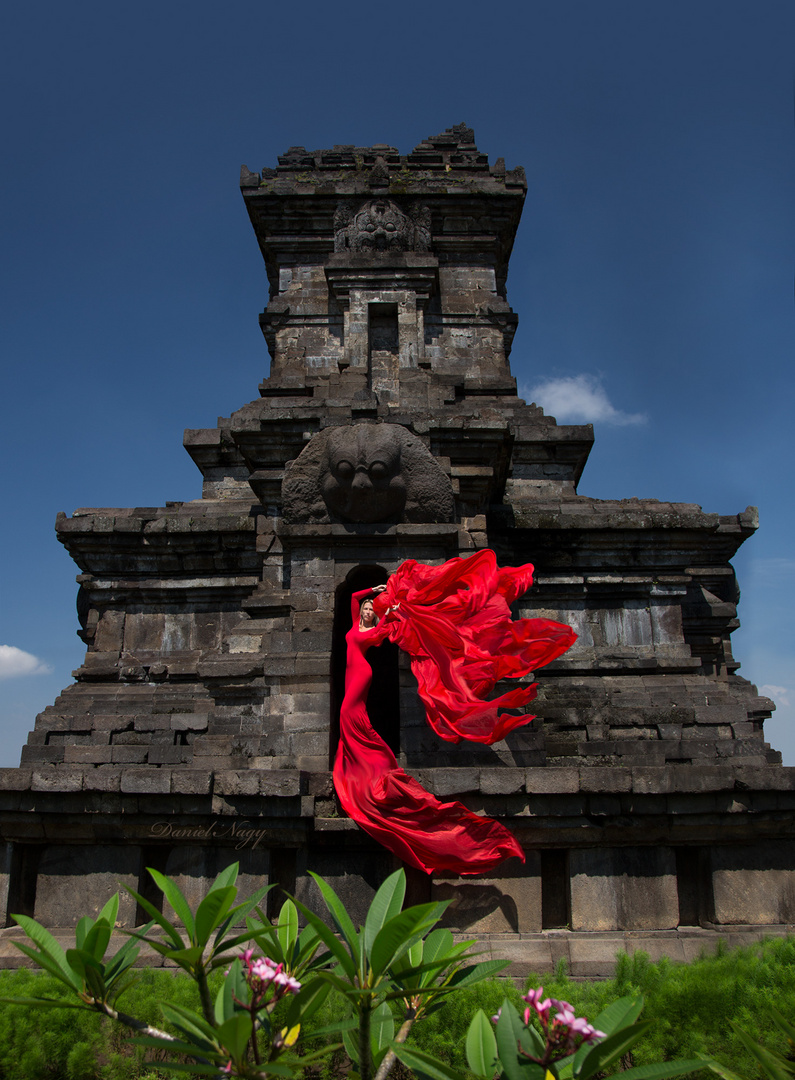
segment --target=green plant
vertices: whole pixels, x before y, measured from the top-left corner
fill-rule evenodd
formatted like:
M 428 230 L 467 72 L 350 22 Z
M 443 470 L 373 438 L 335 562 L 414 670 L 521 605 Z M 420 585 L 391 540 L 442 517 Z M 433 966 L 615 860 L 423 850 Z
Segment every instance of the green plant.
M 400 870 L 385 881 L 374 897 L 363 927 L 355 929 L 340 899 L 325 881 L 313 874 L 333 920 L 333 928 L 302 904 L 286 900 L 273 927 L 258 906 L 268 888 L 237 904 L 237 864 L 222 871 L 194 912 L 175 882 L 154 870 L 149 871 L 175 915 L 174 922 L 141 895 L 131 893 L 152 919 L 107 960 L 105 956 L 118 910 L 118 895 L 106 904 L 96 920 L 86 917 L 78 922 L 74 947 L 64 951 L 49 931 L 28 916 L 14 916 L 32 943 L 14 943 L 70 993 L 69 999 L 41 995 L 7 998 L 3 1001 L 43 1008 L 88 1010 L 121 1023 L 136 1032 L 132 1042 L 170 1056 L 163 1067 L 209 1075 L 294 1077 L 343 1045 L 328 1038 L 342 1036 L 363 1080 L 383 1080 L 398 1059 L 433 1076 L 460 1077 L 430 1055 L 404 1045 L 414 1022 L 436 1009 L 444 996 L 487 977 L 506 965 L 500 960 L 465 966 L 471 943 L 455 944 L 449 931 L 434 928 L 446 904 L 427 904 L 402 910 L 406 876 Z M 181 1003 L 160 1003 L 160 1012 L 176 1034 L 117 1009 L 118 998 L 133 986 L 132 966 L 143 942 L 188 975 L 197 989 L 201 1012 Z M 309 1024 L 334 988 L 350 1002 L 355 1016 L 317 1029 Z M 75 1042 L 66 1065 L 70 1080 L 93 1080 L 97 1061 L 86 1042 Z M 210 976 L 228 965 L 213 1001 Z M 308 1052 L 301 1044 L 308 1027 L 320 1045 Z M 301 909 L 308 925 L 299 933 L 297 909 Z M 246 930 L 233 929 L 245 918 Z
M 473 1018 L 467 1036 L 466 1049 L 468 1064 L 475 1075 L 490 1080 L 496 1074 L 508 1080 L 587 1080 L 601 1074 L 625 1056 L 641 1037 L 651 1022 L 637 1022 L 644 1003 L 641 996 L 628 996 L 615 1001 L 600 1013 L 593 1024 L 577 1016 L 569 1003 L 549 998 L 542 1000 L 543 987 L 528 992 L 524 999 L 528 1005 L 522 1017 L 510 1001 L 505 999 L 498 1015 L 493 1018 L 495 1030 L 481 1009 Z M 625 1080 L 662 1080 L 702 1070 L 708 1060 L 697 1058 L 635 1067 L 621 1073 Z
M 785 1058 L 782 1054 L 763 1046 L 755 1040 L 736 1023 L 732 1025 L 739 1038 L 767 1080 L 790 1080 L 795 1074 L 795 1061 L 792 1056 L 795 1049 L 795 1025 L 791 1024 L 776 1010 L 771 1010 L 771 1015 L 776 1026 L 786 1037 L 789 1049 L 789 1056 Z M 708 1067 L 724 1080 L 743 1080 L 738 1074 L 717 1062 L 709 1060 Z
M 448 902 L 424 904 L 402 910 L 406 884 L 404 871 L 399 870 L 386 879 L 375 895 L 362 928 L 355 929 L 342 902 L 331 887 L 318 876 L 313 874 L 339 936 L 308 908 L 299 904 L 308 924 L 313 927 L 337 962 L 337 968 L 319 974 L 349 1000 L 356 1015 L 356 1038 L 350 1030 L 342 1032 L 345 1046 L 362 1080 L 383 1080 L 398 1058 L 409 1067 L 434 1076 L 433 1070 L 445 1069 L 442 1062 L 405 1043 L 415 1022 L 437 1009 L 446 995 L 485 979 L 507 966 L 507 961 L 495 960 L 464 966 L 464 961 L 473 958 L 469 950 L 474 941 L 455 944 L 449 929 L 434 929 Z M 401 1024 L 395 1033 L 396 1017 Z M 392 1007 L 399 1006 L 397 1018 Z

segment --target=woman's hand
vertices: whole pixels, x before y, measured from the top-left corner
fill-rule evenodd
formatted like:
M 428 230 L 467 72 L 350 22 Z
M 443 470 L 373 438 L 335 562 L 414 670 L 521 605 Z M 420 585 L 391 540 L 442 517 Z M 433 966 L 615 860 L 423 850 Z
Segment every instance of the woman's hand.
M 387 584 L 380 584 L 372 588 L 371 592 L 375 593 L 379 593 L 383 591 L 387 588 Z

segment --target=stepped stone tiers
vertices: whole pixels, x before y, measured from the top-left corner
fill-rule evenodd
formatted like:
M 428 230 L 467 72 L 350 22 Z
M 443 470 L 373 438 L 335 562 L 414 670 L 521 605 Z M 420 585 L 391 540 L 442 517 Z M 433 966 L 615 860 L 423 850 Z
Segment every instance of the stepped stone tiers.
M 548 943 L 568 933 L 568 953 L 587 971 L 583 940 L 601 951 L 661 934 L 656 950 L 671 951 L 717 927 L 781 926 L 795 920 L 795 777 L 763 740 L 763 723 L 773 705 L 737 674 L 730 646 L 739 595 L 730 559 L 757 525 L 754 509 L 726 516 L 648 498 L 604 502 L 577 493 L 593 437 L 591 426 L 564 426 L 518 397 L 508 360 L 517 320 L 505 297 L 508 262 L 526 193 L 525 173 L 479 153 L 471 130 L 460 124 L 403 155 L 389 145 L 289 151 L 261 175 L 242 168 L 241 191 L 266 265 L 271 297 L 259 321 L 273 362 L 257 398 L 211 430 L 187 430 L 184 444 L 204 478 L 201 498 L 157 508 L 85 509 L 57 517 L 57 534 L 80 568 L 78 608 L 86 655 L 72 685 L 37 718 L 17 768 L 0 772 L 0 821 L 5 839 L 4 910 L 31 913 L 56 928 L 98 909 L 119 882 L 148 891 L 146 865 L 172 873 L 194 898 L 222 866 L 238 857 L 251 884 L 267 878 L 314 904 L 309 868 L 329 878 L 358 916 L 395 859 L 340 813 L 329 778 L 344 674 L 345 618 L 351 591 L 383 581 L 407 557 L 435 563 L 490 545 L 502 564 L 535 563 L 538 579 L 515 613 L 572 623 L 579 636 L 574 648 L 541 673 L 536 721 L 494 747 L 442 744 L 425 723 L 405 657 L 381 647 L 368 709 L 406 768 L 439 797 L 457 797 L 507 824 L 527 850 L 525 866 L 513 859 L 484 881 L 410 876 L 412 898 L 451 898 L 447 920 L 456 930 L 479 934 L 521 964 L 544 965 Z M 128 926 L 140 915 L 127 899 L 119 916 Z

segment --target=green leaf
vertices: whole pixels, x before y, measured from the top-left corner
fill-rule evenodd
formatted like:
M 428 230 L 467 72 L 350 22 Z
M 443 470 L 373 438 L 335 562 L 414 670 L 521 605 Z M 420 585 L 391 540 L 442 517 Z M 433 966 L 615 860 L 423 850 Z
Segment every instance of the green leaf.
M 126 886 L 126 890 L 137 902 L 150 917 L 152 921 L 162 928 L 177 949 L 184 948 L 184 941 L 175 926 L 155 908 L 153 904 L 138 893 Z M 151 943 L 151 939 L 145 938 L 141 932 L 127 932 L 134 936 Z
M 789 1041 L 795 1043 L 795 1025 L 790 1022 L 775 1009 L 771 1009 L 770 1013 L 774 1022 L 779 1029 Z
M 358 935 L 352 923 L 342 902 L 332 888 L 318 874 L 309 871 L 318 886 L 328 909 L 339 931 L 347 942 L 353 957 L 358 957 L 359 948 Z
M 340 1034 L 346 1031 L 352 1031 L 358 1029 L 358 1020 L 354 1018 L 349 1018 L 318 1028 L 313 1028 L 309 1037 L 313 1039 L 330 1034 Z
M 428 934 L 423 943 L 423 962 L 430 963 L 447 954 L 453 948 L 454 942 L 452 932 L 446 928 L 437 928 Z
M 386 1053 L 394 1037 L 395 1031 L 394 1019 L 390 1008 L 386 1002 L 382 1002 L 378 1007 L 371 1012 L 370 1027 L 370 1040 L 371 1050 L 376 1068 Z
M 106 950 L 110 941 L 112 929 L 104 917 L 100 917 L 86 935 L 83 946 L 86 952 L 91 953 L 97 961 L 102 961 Z
M 160 1003 L 160 1009 L 164 1016 L 176 1027 L 190 1038 L 199 1040 L 200 1044 L 210 1049 L 216 1044 L 216 1031 L 200 1016 L 194 1012 L 176 1004 Z
M 581 1080 L 587 1080 L 597 1072 L 602 1071 L 625 1054 L 638 1040 L 647 1029 L 652 1026 L 652 1021 L 646 1021 L 628 1026 L 622 1027 L 607 1038 L 594 1045 L 586 1055 L 581 1064 L 578 1075 Z
M 705 1068 L 708 1063 L 702 1059 L 682 1059 L 684 1060 L 666 1062 L 634 1067 L 620 1073 L 621 1080 L 665 1080 L 670 1077 L 682 1076 Z
M 185 970 L 191 972 L 195 971 L 204 951 L 202 945 L 194 945 L 187 948 L 175 950 L 167 946 L 163 946 L 166 952 L 162 953 Z
M 467 1061 L 471 1070 L 477 1075 L 491 1080 L 497 1070 L 498 1065 L 497 1044 L 492 1025 L 483 1010 L 479 1009 L 471 1021 L 467 1034 L 465 1046 Z
M 13 941 L 13 946 L 30 958 L 36 965 L 47 971 L 62 983 L 67 986 L 70 991 L 77 992 L 82 992 L 82 979 L 71 968 L 64 959 L 65 970 L 61 968 L 58 962 L 47 954 L 38 950 L 24 943 Z
M 103 972 L 103 967 L 100 962 L 96 960 L 93 954 L 84 949 L 75 949 L 67 949 L 66 956 L 68 965 L 80 975 L 81 979 L 85 979 L 86 968 L 90 966 L 93 970 Z
M 303 985 L 298 993 L 292 996 L 289 1005 L 286 1018 L 287 1027 L 291 1027 L 300 1021 L 304 1027 L 324 1003 L 330 994 L 332 987 L 331 982 L 315 977 Z
M 708 1068 L 722 1078 L 722 1080 L 745 1080 L 720 1062 L 702 1055 L 700 1059 L 704 1068 Z
M 194 1042 L 185 1041 L 178 1038 L 169 1039 L 163 1037 L 143 1035 L 129 1036 L 129 1041 L 138 1045 L 155 1047 L 176 1054 L 184 1054 L 196 1057 L 201 1050 L 201 1055 L 213 1059 L 225 1059 L 220 1050 L 220 1046 L 210 1046 L 201 1048 Z M 158 1061 L 158 1065 L 163 1064 Z
M 320 939 L 329 951 L 339 962 L 351 981 L 356 977 L 356 968 L 353 956 L 337 938 L 331 929 L 318 916 L 299 901 L 295 901 L 297 907 L 303 914 L 308 924 L 312 926 Z
M 494 959 L 463 968 L 454 973 L 450 981 L 451 988 L 458 989 L 465 986 L 470 986 L 491 977 L 509 965 L 510 960 Z
M 244 976 L 240 960 L 236 959 L 232 964 L 217 994 L 214 1009 L 214 1013 L 217 1024 L 221 1024 L 249 1002 L 249 989 Z M 238 1005 L 235 999 L 243 1004 Z
M 214 943 L 215 952 L 231 926 L 236 923 L 242 923 L 250 913 L 263 898 L 275 886 L 271 884 L 261 887 L 245 901 L 231 908 L 218 930 Z M 224 951 L 228 951 L 233 945 L 227 942 L 224 946 Z
M 140 950 L 134 938 L 128 938 L 112 958 L 106 967 L 105 974 L 106 982 L 109 986 L 119 978 L 136 960 Z M 141 929 L 145 932 L 151 927 L 151 923 Z
M 202 900 L 198 906 L 195 917 L 195 943 L 203 949 L 209 940 L 211 934 L 223 921 L 234 901 L 237 891 L 234 885 L 221 888 L 213 888 Z
M 154 951 L 161 955 L 170 959 L 176 952 L 183 952 L 186 950 L 175 950 L 171 944 L 162 942 L 157 939 L 148 937 L 135 931 L 125 931 L 134 939 L 144 942 Z
M 78 948 L 82 948 L 87 934 L 95 922 L 90 916 L 83 916 L 78 922 L 76 926 L 76 945 Z
M 158 1062 L 158 1068 L 167 1070 L 187 1072 L 198 1075 L 208 1075 L 216 1077 L 219 1075 L 219 1064 L 206 1063 L 202 1062 L 180 1062 L 164 1060 Z M 268 1065 L 268 1071 L 274 1072 L 273 1066 Z M 138 1039 L 131 1039 L 130 1042 L 142 1042 Z
M 11 918 L 20 926 L 39 949 L 39 958 L 36 962 L 42 966 L 46 966 L 42 961 L 41 957 L 46 956 L 51 965 L 47 969 L 77 990 L 81 988 L 80 983 L 67 962 L 64 951 L 53 935 L 34 919 L 23 915 L 12 915 Z M 20 943 L 14 942 L 16 946 L 22 948 Z M 36 960 L 31 951 L 26 955 L 31 955 Z
M 754 1057 L 761 1068 L 767 1080 L 792 1080 L 792 1073 L 787 1063 L 784 1059 L 763 1047 L 735 1023 L 733 1021 L 732 1026 L 750 1054 Z
M 233 863 L 220 872 L 211 886 L 210 891 L 219 888 L 224 888 L 230 886 L 234 886 L 239 872 L 239 863 Z
M 352 984 L 350 980 L 342 978 L 336 974 L 338 967 L 331 970 L 322 970 L 317 972 L 317 978 L 328 983 L 342 995 L 350 998 L 355 999 L 371 993 L 369 989 L 362 990 Z
M 535 1030 L 524 1025 L 517 1011 L 510 1001 L 505 999 L 501 1007 L 495 1033 L 500 1064 L 508 1080 L 535 1080 L 536 1075 L 544 1080 L 544 1069 L 525 1059 L 520 1058 L 518 1052 L 519 1044 L 527 1052 L 540 1057 L 545 1045 Z
M 644 1003 L 643 995 L 628 995 L 611 1003 L 602 1011 L 592 1023 L 595 1029 L 604 1032 L 607 1037 L 619 1029 L 635 1023 L 642 1010 Z
M 440 917 L 439 905 L 432 903 L 409 908 L 392 918 L 381 928 L 376 936 L 369 954 L 370 965 L 377 976 L 383 975 L 392 963 L 407 951 Z
M 119 907 L 120 898 L 118 892 L 111 896 L 98 914 L 97 921 L 104 919 L 110 924 L 111 929 L 115 928 Z
M 24 1005 L 30 1007 L 53 1008 L 84 1009 L 91 1008 L 81 1003 L 76 1003 L 54 999 L 33 997 L 0 997 L 0 1003 L 6 1003 Z
M 408 1046 L 404 1043 L 393 1043 L 392 1048 L 399 1060 L 411 1069 L 433 1080 L 466 1080 L 466 1075 L 413 1046 Z
M 314 927 L 307 925 L 299 934 L 297 944 L 299 962 L 306 962 L 320 946 L 321 942 Z M 317 963 L 319 958 L 312 962 Z
M 365 953 L 369 957 L 376 935 L 386 923 L 400 913 L 405 896 L 406 886 L 405 872 L 401 868 L 388 877 L 378 889 L 370 905 L 366 918 L 364 928 L 364 943 Z
M 97 970 L 91 963 L 86 963 L 85 968 L 85 981 L 87 989 L 96 1001 L 105 1001 L 107 997 L 107 992 L 101 970 Z
M 173 880 L 153 868 L 147 868 L 150 875 L 184 926 L 191 941 L 195 942 L 195 926 L 192 914 L 186 899 L 182 892 Z
M 283 904 L 279 913 L 277 935 L 284 959 L 287 964 L 292 964 L 293 955 L 298 936 L 298 921 L 297 910 L 293 902 L 288 898 Z
M 252 1033 L 252 1021 L 249 1012 L 241 1012 L 236 1013 L 222 1024 L 217 1030 L 217 1038 L 225 1048 L 229 1050 L 232 1057 L 238 1061 L 244 1057 L 247 1045 Z
M 250 945 L 253 938 L 252 930 L 248 929 L 225 941 L 217 952 L 214 944 L 212 955 L 211 969 L 228 965 L 230 961 L 229 953 L 238 950 L 241 945 Z M 220 942 L 220 936 L 223 928 L 223 924 L 216 936 L 216 945 Z M 269 950 L 258 943 L 261 950 L 267 954 Z
M 342 1033 L 343 1043 L 346 1053 L 353 1063 L 359 1065 L 359 1058 L 358 1037 L 354 1037 L 351 1031 L 345 1029 Z

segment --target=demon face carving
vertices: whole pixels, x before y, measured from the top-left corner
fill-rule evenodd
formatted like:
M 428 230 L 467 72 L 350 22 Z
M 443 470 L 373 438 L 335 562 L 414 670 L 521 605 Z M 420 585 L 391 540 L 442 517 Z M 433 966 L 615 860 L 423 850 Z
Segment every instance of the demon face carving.
M 288 465 L 282 487 L 284 517 L 287 522 L 334 522 L 385 523 L 451 521 L 454 513 L 454 501 L 450 480 L 421 441 L 402 426 L 391 424 L 361 424 L 328 429 L 313 437 L 297 459 Z

